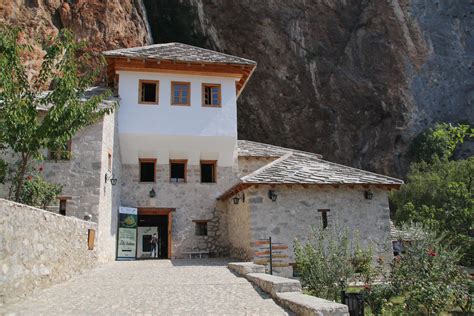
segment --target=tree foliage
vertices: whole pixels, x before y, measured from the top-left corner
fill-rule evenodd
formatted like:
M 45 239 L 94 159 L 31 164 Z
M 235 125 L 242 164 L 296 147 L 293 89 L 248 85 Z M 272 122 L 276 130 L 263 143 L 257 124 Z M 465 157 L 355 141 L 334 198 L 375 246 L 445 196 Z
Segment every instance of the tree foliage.
M 472 137 L 474 130 L 467 125 L 460 124 L 454 125 L 447 123 L 438 123 L 432 128 L 427 129 L 416 137 L 409 148 L 409 155 L 412 162 L 419 162 L 423 161 L 429 163 L 431 163 L 437 159 L 446 160 L 450 159 L 453 156 L 457 146 L 463 143 L 466 137 L 468 136 Z
M 472 236 L 474 217 L 474 157 L 456 161 L 449 160 L 458 144 L 467 136 L 468 130 L 466 126 L 453 127 L 447 124 L 439 124 L 438 128 L 422 133 L 424 141 L 418 143 L 425 158 L 430 157 L 429 161 L 414 162 L 411 166 L 406 183 L 398 192 L 392 193 L 391 200 L 396 208 L 395 221 L 399 224 L 410 222 L 418 222 L 439 232 L 446 232 L 447 236 L 455 241 L 463 250 L 463 265 L 474 266 L 474 242 Z M 435 140 L 442 140 L 438 145 Z M 433 151 L 429 154 L 428 147 Z
M 2 27 L 0 31 L 0 140 L 2 146 L 9 149 L 19 157 L 18 166 L 12 177 L 12 186 L 10 191 L 16 201 L 20 200 L 24 186 L 25 178 L 29 165 L 33 160 L 42 158 L 44 148 L 57 150 L 82 128 L 93 123 L 102 115 L 111 113 L 116 106 L 102 103 L 103 99 L 109 96 L 110 92 L 84 99 L 84 93 L 93 83 L 97 72 L 86 67 L 89 55 L 79 53 L 85 46 L 84 42 L 79 43 L 75 41 L 71 32 L 62 29 L 56 37 L 50 39 L 44 43 L 45 54 L 43 58 L 39 72 L 35 75 L 28 77 L 29 73 L 25 66 L 23 58 L 31 48 L 21 42 L 21 29 Z M 40 115 L 38 109 L 48 109 Z

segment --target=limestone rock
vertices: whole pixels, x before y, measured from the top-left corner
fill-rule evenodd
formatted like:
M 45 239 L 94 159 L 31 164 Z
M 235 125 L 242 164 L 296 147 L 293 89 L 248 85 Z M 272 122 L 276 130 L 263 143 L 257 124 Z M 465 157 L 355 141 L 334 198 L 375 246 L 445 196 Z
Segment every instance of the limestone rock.
M 474 41 L 470 31 L 474 26 L 471 1 L 442 1 L 404 0 L 374 1 L 359 0 L 337 1 L 300 1 L 296 0 L 252 1 L 183 0 L 179 1 L 155 0 L 120 0 L 32 1 L 2 1 L 0 8 L 0 23 L 5 21 L 24 27 L 26 39 L 39 34 L 43 37 L 54 34 L 62 27 L 71 28 L 78 38 L 89 40 L 89 50 L 96 53 L 105 49 L 136 46 L 151 43 L 151 33 L 155 42 L 182 42 L 245 57 L 258 62 L 257 70 L 239 101 L 239 137 L 319 153 L 329 160 L 393 176 L 404 175 L 407 165 L 405 151 L 414 135 L 438 121 L 459 122 L 474 121 L 472 62 Z M 34 74 L 38 67 L 38 59 L 44 52 L 37 45 L 30 54 L 29 66 Z M 462 156 L 470 156 L 474 148 L 472 144 Z
M 404 155 L 413 135 L 437 121 L 474 121 L 472 61 L 474 41 L 470 33 L 474 26 L 472 4 L 468 1 L 442 1 L 404 0 L 374 1 L 359 0 L 337 1 L 310 1 L 288 0 L 262 1 L 229 1 L 223 4 L 219 1 L 186 0 L 182 1 L 144 0 L 155 42 L 179 41 L 218 50 L 257 61 L 258 67 L 239 101 L 239 137 L 319 153 L 329 160 L 393 176 L 404 175 L 407 165 Z
M 40 38 L 45 39 L 56 34 L 60 28 L 68 28 L 73 32 L 77 39 L 86 39 L 88 43 L 87 51 L 96 55 L 103 50 L 144 45 L 151 42 L 147 28 L 145 13 L 139 5 L 140 1 L 126 0 L 114 0 L 102 1 L 98 0 L 54 1 L 27 1 L 17 0 L 15 1 L 1 1 L 0 6 L 0 23 L 9 23 L 16 26 L 20 26 L 23 30 L 25 39 Z M 36 73 L 40 65 L 39 60 L 45 53 L 37 43 L 29 57 L 29 65 L 32 74 Z M 98 58 L 93 63 L 99 63 Z

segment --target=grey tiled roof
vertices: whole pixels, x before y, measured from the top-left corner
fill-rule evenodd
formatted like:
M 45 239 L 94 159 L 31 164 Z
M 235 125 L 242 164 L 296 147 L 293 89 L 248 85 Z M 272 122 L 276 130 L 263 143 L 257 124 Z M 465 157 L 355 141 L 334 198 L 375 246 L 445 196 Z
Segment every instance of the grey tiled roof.
M 167 60 L 187 62 L 218 63 L 248 65 L 256 65 L 256 62 L 251 60 L 222 53 L 189 45 L 180 43 L 165 43 L 139 47 L 119 49 L 103 52 L 104 56 L 109 57 L 142 58 L 160 60 Z
M 96 87 L 91 87 L 85 90 L 84 94 L 80 100 L 85 101 L 95 96 L 98 96 L 104 93 L 109 90 L 111 90 L 106 87 L 98 86 L 94 86 Z M 119 101 L 118 97 L 110 96 L 102 100 L 101 107 L 106 108 L 104 107 L 108 107 L 114 103 Z M 37 106 L 37 110 L 40 111 L 47 111 L 51 108 L 52 104 L 43 104 L 45 105 Z M 51 91 L 43 91 L 40 95 L 41 98 L 46 98 Z
M 268 144 L 251 141 L 245 140 L 238 140 L 238 156 L 243 157 L 253 157 L 278 158 L 288 153 L 295 152 L 304 153 L 317 156 L 321 158 L 323 157 L 317 154 L 300 151 L 277 146 Z
M 280 158 L 246 176 L 242 177 L 240 183 L 249 184 L 382 184 L 399 185 L 404 182 L 398 179 L 330 162 L 323 160 L 320 155 L 283 148 L 259 143 L 244 141 L 238 141 L 239 156 L 246 156 L 242 153 L 248 153 L 256 157 L 260 154 L 270 156 L 280 154 Z

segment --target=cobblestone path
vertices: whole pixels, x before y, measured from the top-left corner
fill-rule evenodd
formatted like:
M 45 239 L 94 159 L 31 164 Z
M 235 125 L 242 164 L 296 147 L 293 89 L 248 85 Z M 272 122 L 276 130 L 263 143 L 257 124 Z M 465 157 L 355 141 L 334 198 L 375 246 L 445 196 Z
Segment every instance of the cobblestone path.
M 37 292 L 31 296 L 11 305 L 0 307 L 0 314 L 37 315 L 93 314 L 98 315 L 108 314 L 175 315 L 287 315 L 287 312 L 274 302 L 269 296 L 253 287 L 246 279 L 237 277 L 227 269 L 225 261 L 216 259 L 195 259 L 193 260 L 172 260 L 116 262 L 106 264 L 63 283 Z

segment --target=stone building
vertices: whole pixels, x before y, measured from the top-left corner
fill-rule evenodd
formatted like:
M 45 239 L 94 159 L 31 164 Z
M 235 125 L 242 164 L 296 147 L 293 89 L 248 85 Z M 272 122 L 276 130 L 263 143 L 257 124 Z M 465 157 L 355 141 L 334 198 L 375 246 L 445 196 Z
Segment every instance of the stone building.
M 271 236 L 277 241 L 288 245 L 291 258 L 293 240 L 306 238 L 312 227 L 333 225 L 337 221 L 352 232 L 357 231 L 363 241 L 375 243 L 377 254 L 390 254 L 390 225 L 387 192 L 400 186 L 400 180 L 324 161 L 320 155 L 259 143 L 237 139 L 237 100 L 256 67 L 256 63 L 250 60 L 178 43 L 169 43 L 104 52 L 108 65 L 108 83 L 116 95 L 106 102 L 120 102 L 118 110 L 77 134 L 68 145 L 71 154 L 69 159 L 47 160 L 43 163 L 45 178 L 64 185 L 58 212 L 81 218 L 89 214 L 98 224 L 98 257 L 103 262 L 121 258 L 148 258 L 150 254 L 150 238 L 154 232 L 158 235 L 158 258 L 174 258 L 192 256 L 231 256 L 249 260 L 255 257 L 256 241 Z M 102 88 L 92 88 L 90 94 L 100 92 Z

